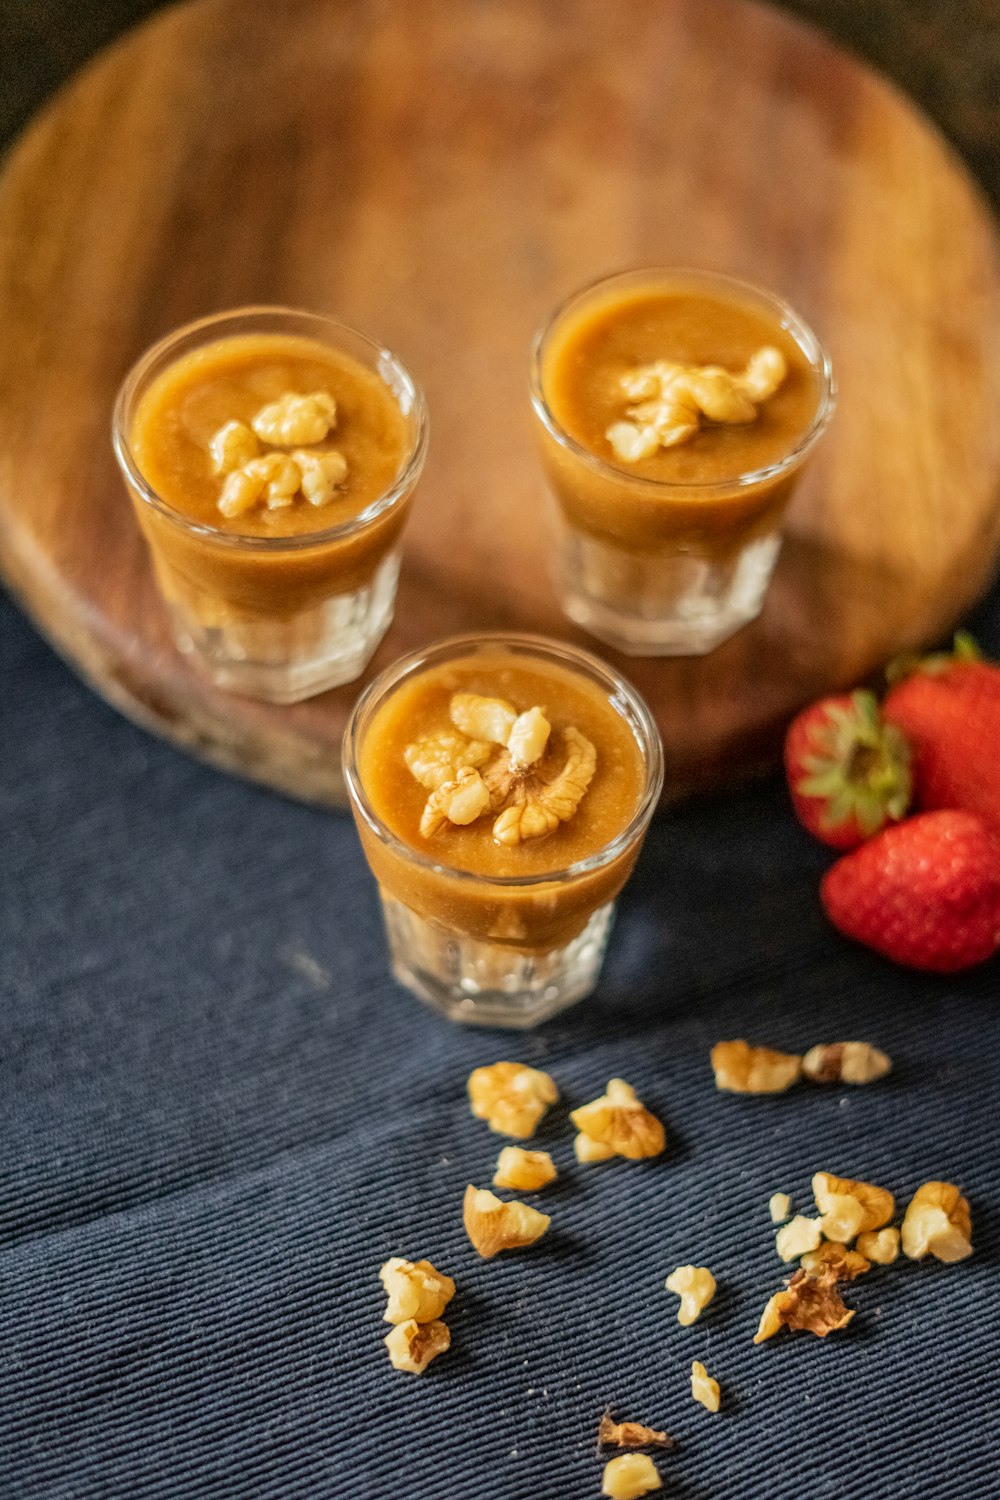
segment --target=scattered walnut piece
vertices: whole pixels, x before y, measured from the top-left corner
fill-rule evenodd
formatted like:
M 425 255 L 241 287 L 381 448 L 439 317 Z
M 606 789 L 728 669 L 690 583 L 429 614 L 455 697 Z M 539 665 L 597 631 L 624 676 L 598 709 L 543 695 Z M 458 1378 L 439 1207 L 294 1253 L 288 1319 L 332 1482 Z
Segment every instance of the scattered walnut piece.
M 898 1257 L 900 1250 L 900 1231 L 894 1227 L 887 1227 L 877 1231 L 863 1232 L 858 1236 L 856 1250 L 871 1262 L 882 1265 L 892 1264 Z
M 604 1468 L 602 1480 L 602 1494 L 612 1500 L 632 1500 L 662 1488 L 661 1480 L 655 1465 L 648 1455 L 626 1454 L 610 1460 Z
M 870 1261 L 865 1254 L 857 1250 L 848 1249 L 844 1244 L 829 1240 L 823 1242 L 818 1248 L 803 1255 L 801 1259 L 801 1268 L 810 1274 L 819 1277 L 827 1266 L 834 1272 L 837 1281 L 852 1281 L 870 1269 Z
M 413 1318 L 396 1325 L 384 1340 L 393 1367 L 399 1370 L 420 1374 L 433 1359 L 450 1348 L 450 1331 L 444 1322 L 437 1320 L 421 1324 Z
M 783 1092 L 799 1079 L 801 1068 L 801 1057 L 760 1046 L 751 1046 L 743 1039 L 717 1043 L 711 1050 L 711 1061 L 717 1088 L 733 1092 L 754 1094 Z
M 783 1261 L 790 1262 L 811 1251 L 815 1251 L 823 1238 L 819 1219 L 810 1219 L 798 1214 L 777 1232 L 775 1239 L 777 1253 Z
M 860 1231 L 876 1230 L 884 1226 L 892 1217 L 895 1205 L 893 1196 L 889 1191 L 869 1183 L 839 1178 L 827 1172 L 820 1172 L 813 1175 L 812 1187 L 817 1207 L 822 1215 L 822 1227 L 825 1238 L 848 1244 Z
M 258 438 L 275 446 L 292 447 L 322 442 L 336 423 L 336 402 L 327 392 L 318 391 L 308 394 L 285 393 L 277 400 L 260 409 L 253 418 L 251 425 Z
M 478 770 L 468 765 L 459 770 L 455 779 L 442 782 L 429 796 L 422 813 L 419 828 L 421 836 L 430 838 L 448 822 L 456 826 L 468 826 L 490 808 L 490 793 Z
M 665 1280 L 665 1289 L 680 1296 L 680 1304 L 677 1315 L 678 1323 L 684 1326 L 692 1325 L 716 1294 L 716 1282 L 714 1276 L 707 1268 L 684 1265 L 676 1268 Z
M 968 1201 L 955 1185 L 932 1180 L 919 1187 L 905 1211 L 901 1235 L 903 1252 L 909 1259 L 920 1260 L 929 1254 L 946 1263 L 954 1263 L 972 1254 L 971 1231 L 971 1218 Z
M 763 1312 L 753 1343 L 758 1344 L 772 1337 L 783 1327 L 811 1332 L 820 1338 L 845 1326 L 854 1317 L 854 1310 L 847 1308 L 836 1289 L 836 1277 L 829 1267 L 819 1276 L 811 1276 L 801 1270 L 795 1272 L 786 1288 L 772 1296 Z
M 548 1230 L 550 1217 L 525 1204 L 516 1201 L 504 1202 L 488 1190 L 478 1189 L 470 1184 L 466 1190 L 464 1201 L 464 1223 L 467 1234 L 474 1247 L 483 1258 L 490 1258 L 501 1251 L 526 1247 L 536 1241 Z
M 612 1146 L 595 1140 L 580 1131 L 574 1138 L 573 1147 L 577 1161 L 581 1164 L 593 1164 L 613 1159 L 617 1154 Z
M 814 1083 L 827 1084 L 840 1082 L 852 1085 L 863 1085 L 884 1077 L 892 1068 L 891 1060 L 885 1053 L 867 1043 L 857 1042 L 814 1045 L 802 1059 L 802 1074 Z
M 632 1087 L 621 1079 L 611 1079 L 605 1095 L 571 1112 L 570 1118 L 580 1132 L 599 1144 L 610 1147 L 615 1154 L 630 1159 L 638 1159 L 659 1155 L 665 1148 L 665 1131 L 660 1121 L 641 1103 Z
M 518 1191 L 536 1191 L 557 1178 L 557 1170 L 549 1153 L 544 1151 L 529 1151 L 517 1146 L 507 1146 L 500 1151 L 493 1179 L 493 1186 Z
M 383 1320 L 397 1325 L 412 1320 L 421 1323 L 431 1322 L 439 1318 L 455 1292 L 455 1284 L 452 1278 L 440 1272 L 426 1259 L 415 1263 L 400 1257 L 392 1257 L 380 1267 L 379 1275 L 389 1299 Z
M 772 1195 L 769 1201 L 768 1207 L 771 1223 L 779 1224 L 788 1219 L 791 1213 L 792 1203 L 791 1197 L 785 1193 L 778 1192 Z
M 609 1410 L 601 1416 L 598 1432 L 598 1446 L 602 1448 L 614 1447 L 633 1448 L 647 1446 L 659 1446 L 670 1450 L 676 1446 L 676 1440 L 666 1431 L 653 1429 L 636 1422 L 616 1423 L 612 1418 Z
M 229 473 L 235 471 L 260 454 L 260 444 L 254 432 L 242 421 L 232 420 L 223 425 L 212 437 L 209 447 L 218 473 Z
M 718 1382 L 713 1377 L 709 1376 L 705 1367 L 700 1361 L 693 1361 L 691 1369 L 691 1389 L 693 1399 L 701 1404 L 710 1412 L 718 1412 L 720 1405 L 720 1388 Z
M 485 1119 L 493 1132 L 518 1138 L 528 1138 L 533 1135 L 549 1106 L 558 1101 L 559 1091 L 553 1079 L 544 1071 L 513 1062 L 499 1062 L 492 1065 L 476 1068 L 469 1077 L 467 1087 L 472 1112 L 477 1118 Z

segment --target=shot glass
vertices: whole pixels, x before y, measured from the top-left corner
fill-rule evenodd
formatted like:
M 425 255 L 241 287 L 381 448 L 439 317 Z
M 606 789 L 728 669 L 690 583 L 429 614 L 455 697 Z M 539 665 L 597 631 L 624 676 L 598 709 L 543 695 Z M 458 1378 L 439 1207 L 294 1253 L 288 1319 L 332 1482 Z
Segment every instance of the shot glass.
M 401 533 L 426 454 L 428 421 L 424 397 L 409 373 L 391 352 L 362 334 L 325 317 L 280 307 L 249 307 L 208 317 L 175 331 L 151 347 L 130 370 L 119 391 L 113 415 L 113 447 L 140 526 L 150 550 L 157 584 L 169 610 L 176 645 L 220 687 L 277 703 L 293 702 L 358 678 L 391 623 L 400 564 Z M 316 509 L 305 503 L 307 529 L 294 534 L 262 534 L 263 524 L 247 525 L 243 516 L 227 524 L 221 515 L 185 503 L 185 473 L 171 487 L 151 483 L 136 452 L 136 416 L 149 389 L 187 357 L 210 358 L 236 341 L 275 336 L 293 340 L 306 353 L 328 350 L 350 370 L 368 371 L 377 383 L 366 388 L 382 402 L 384 391 L 402 420 L 401 452 L 392 472 L 355 514 L 349 504 Z
M 722 275 L 686 269 L 642 269 L 605 278 L 580 290 L 559 306 L 536 336 L 532 350 L 531 397 L 540 456 L 555 500 L 554 582 L 564 611 L 571 620 L 623 653 L 637 656 L 697 655 L 709 652 L 760 613 L 781 546 L 783 520 L 795 485 L 828 423 L 836 401 L 831 361 L 814 333 L 784 301 L 763 290 Z M 566 338 L 595 314 L 611 310 L 639 294 L 661 291 L 746 309 L 800 355 L 814 395 L 805 423 L 764 463 L 750 462 L 723 478 L 714 479 L 682 478 L 643 477 L 616 460 L 602 429 L 581 440 L 569 432 L 554 411 L 555 359 Z M 668 348 L 658 357 L 677 358 Z
M 633 868 L 664 782 L 660 736 L 646 704 L 624 678 L 588 653 L 530 635 L 458 636 L 403 658 L 381 674 L 359 698 L 345 732 L 343 762 L 351 806 L 364 852 L 379 887 L 393 972 L 400 984 L 451 1020 L 504 1028 L 527 1028 L 552 1016 L 589 994 L 597 983 L 613 918 L 615 899 Z M 392 791 L 407 775 L 399 748 L 398 708 L 410 702 L 406 692 L 423 676 L 440 668 L 456 669 L 453 681 L 460 685 L 469 669 L 493 672 L 497 663 L 505 664 L 504 688 L 513 700 L 518 670 L 566 679 L 593 694 L 607 720 L 604 750 L 610 764 L 632 764 L 628 793 L 619 804 L 624 783 L 596 776 L 587 795 L 610 799 L 594 809 L 602 830 L 590 847 L 573 848 L 577 857 L 565 859 L 555 834 L 547 857 L 543 838 L 532 851 L 530 872 L 520 872 L 516 856 L 488 874 L 466 867 L 470 860 L 426 846 L 398 810 L 404 800 Z

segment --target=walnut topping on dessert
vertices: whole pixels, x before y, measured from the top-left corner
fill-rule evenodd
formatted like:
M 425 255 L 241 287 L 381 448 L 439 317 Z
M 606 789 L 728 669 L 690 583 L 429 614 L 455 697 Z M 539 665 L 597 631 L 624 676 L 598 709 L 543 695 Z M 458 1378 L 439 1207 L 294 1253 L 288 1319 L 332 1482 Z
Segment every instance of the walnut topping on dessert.
M 612 1154 L 632 1159 L 638 1159 L 659 1155 L 665 1148 L 666 1140 L 663 1125 L 639 1100 L 633 1088 L 621 1079 L 611 1079 L 605 1095 L 571 1112 L 570 1118 L 579 1131 L 600 1147 L 610 1148 Z
M 550 1217 L 525 1204 L 516 1201 L 504 1202 L 489 1190 L 479 1189 L 470 1184 L 466 1190 L 463 1207 L 464 1226 L 470 1241 L 482 1258 L 490 1258 L 501 1251 L 526 1247 L 544 1235 L 551 1221 Z
M 210 440 L 209 447 L 217 472 L 227 475 L 217 507 L 228 518 L 239 516 L 262 501 L 269 511 L 290 506 L 298 493 L 314 508 L 328 504 L 346 478 L 348 465 L 343 455 L 335 450 L 314 453 L 298 445 L 322 442 L 335 424 L 336 407 L 333 398 L 321 391 L 303 397 L 289 392 L 257 413 L 250 426 L 236 419 L 223 425 Z M 261 439 L 273 448 L 296 448 L 295 453 L 261 452 Z
M 972 1253 L 971 1234 L 971 1219 L 968 1201 L 954 1184 L 936 1181 L 923 1184 L 917 1191 L 907 1207 L 902 1226 L 902 1248 L 908 1259 L 919 1260 L 929 1254 L 942 1261 L 951 1263 L 964 1259 Z
M 633 1448 L 648 1446 L 658 1446 L 670 1449 L 676 1447 L 676 1440 L 666 1431 L 653 1429 L 636 1422 L 627 1421 L 619 1424 L 612 1419 L 610 1411 L 606 1411 L 601 1418 L 598 1431 L 598 1446 L 602 1448 L 616 1447 Z
M 518 1063 L 503 1061 L 474 1069 L 466 1084 L 472 1112 L 477 1118 L 485 1119 L 493 1132 L 518 1138 L 531 1137 L 549 1106 L 559 1100 L 557 1084 L 547 1072 Z
M 782 1052 L 763 1046 L 752 1046 L 743 1039 L 718 1042 L 711 1050 L 711 1061 L 717 1089 L 741 1093 L 772 1093 L 783 1092 L 798 1080 L 801 1070 L 801 1060 L 799 1056 Z
M 260 439 L 274 446 L 291 447 L 322 442 L 336 424 L 336 402 L 327 392 L 319 391 L 308 394 L 285 393 L 276 401 L 265 406 L 253 418 L 251 424 L 253 430 Z
M 437 1319 L 422 1325 L 412 1318 L 395 1326 L 384 1340 L 393 1367 L 399 1370 L 418 1374 L 423 1372 L 431 1361 L 450 1347 L 450 1331 L 444 1322 Z
M 210 443 L 210 449 L 217 471 L 221 473 L 231 473 L 259 455 L 260 445 L 257 436 L 244 422 L 234 420 L 227 423 L 215 433 Z
M 845 1326 L 854 1317 L 854 1311 L 846 1307 L 836 1289 L 836 1273 L 829 1266 L 817 1277 L 800 1270 L 795 1272 L 786 1288 L 772 1296 L 762 1315 L 753 1343 L 760 1343 L 772 1337 L 783 1327 L 811 1332 L 820 1338 Z
M 494 815 L 493 838 L 508 847 L 549 834 L 573 817 L 596 772 L 596 749 L 574 726 L 568 726 L 558 735 L 564 754 L 561 763 L 549 754 L 552 729 L 541 708 L 536 705 L 519 714 L 506 700 L 458 692 L 452 696 L 448 711 L 458 733 L 442 732 L 426 737 L 406 747 L 403 758 L 414 777 L 431 791 L 419 826 L 423 837 L 431 837 L 447 824 L 467 825 L 487 813 Z
M 698 431 L 703 418 L 720 424 L 744 424 L 756 420 L 759 406 L 776 392 L 787 376 L 787 363 L 779 350 L 768 345 L 753 355 L 742 373 L 734 373 L 718 366 L 688 366 L 661 360 L 625 373 L 620 382 L 624 395 L 632 404 L 626 407 L 624 420 L 611 424 L 605 434 L 618 460 L 631 463 L 651 456 L 659 450 L 690 440 Z

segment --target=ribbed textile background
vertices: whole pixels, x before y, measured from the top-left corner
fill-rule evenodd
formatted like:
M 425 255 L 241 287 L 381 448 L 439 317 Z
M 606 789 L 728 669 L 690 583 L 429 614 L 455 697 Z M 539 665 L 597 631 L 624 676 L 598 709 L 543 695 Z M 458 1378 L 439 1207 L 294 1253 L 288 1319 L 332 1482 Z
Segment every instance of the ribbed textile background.
M 682 1446 L 659 1461 L 667 1493 L 708 1500 L 996 1496 L 1000 1491 L 997 1114 L 1000 1110 L 1000 968 L 945 981 L 908 974 L 843 941 L 824 923 L 815 890 L 828 856 L 794 824 L 779 780 L 662 816 L 626 893 L 598 995 L 532 1035 L 461 1031 L 422 1008 L 388 979 L 375 895 L 350 822 L 220 776 L 131 727 L 78 683 L 6 601 L 2 607 L 2 1001 L 0 1037 L 0 1498 L 9 1500 L 585 1500 L 601 1489 L 593 1439 L 602 1409 L 668 1427 Z M 904 1263 L 873 1272 L 846 1293 L 859 1312 L 849 1329 L 822 1342 L 803 1334 L 751 1345 L 762 1305 L 782 1281 L 766 1201 L 779 1188 L 810 1213 L 809 1177 L 820 1168 L 890 1186 L 902 1203 L 928 1177 L 958 1181 L 971 1197 L 976 1255 L 961 1266 Z M 487 1186 L 501 1141 L 470 1115 L 463 1090 L 471 1067 L 510 1056 L 551 1069 L 565 1095 L 537 1138 L 558 1160 L 561 1181 L 536 1201 L 552 1213 L 553 1231 L 531 1251 L 483 1263 L 463 1237 L 460 1200 L 467 1181 Z M 734 1035 L 797 1050 L 815 1042 L 861 1037 L 888 1049 L 893 1076 L 866 1090 L 800 1088 L 774 1100 L 717 1095 L 707 1059 L 713 1041 Z M 452 1350 L 419 1378 L 393 1372 L 384 1353 L 379 1264 L 390 1255 L 427 1256 L 457 1279 Z M 668 1155 L 653 1163 L 576 1167 L 566 1109 L 596 1096 L 613 1074 L 625 1077 L 668 1124 Z M 721 1292 L 696 1326 L 682 1330 L 663 1277 L 688 1260 L 714 1269 Z M 694 1357 L 722 1382 L 723 1411 L 713 1417 L 691 1401 L 687 1382 Z M 985 646 L 1000 655 L 1000 597 L 972 622 Z

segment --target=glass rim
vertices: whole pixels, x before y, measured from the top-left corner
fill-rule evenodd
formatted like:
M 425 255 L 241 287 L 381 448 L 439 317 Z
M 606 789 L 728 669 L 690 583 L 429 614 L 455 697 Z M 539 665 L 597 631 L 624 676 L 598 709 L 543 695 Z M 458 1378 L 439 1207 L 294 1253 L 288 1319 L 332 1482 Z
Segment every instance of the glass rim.
M 393 508 L 411 491 L 424 465 L 428 445 L 429 415 L 425 395 L 402 361 L 383 344 L 352 326 L 322 314 L 278 304 L 246 305 L 208 315 L 179 326 L 150 345 L 129 368 L 118 389 L 112 413 L 112 446 L 124 478 L 145 503 L 188 533 L 209 539 L 215 544 L 246 551 L 265 552 L 300 551 L 352 536 Z M 188 340 L 206 330 L 251 319 L 293 318 L 360 341 L 376 358 L 376 374 L 380 365 L 390 364 L 409 399 L 415 430 L 406 459 L 392 484 L 358 514 L 326 528 L 289 536 L 254 536 L 232 532 L 188 516 L 160 496 L 146 480 L 135 459 L 128 437 L 127 420 L 141 384 L 155 365 Z
M 559 445 L 601 475 L 654 494 L 690 492 L 702 496 L 727 493 L 773 479 L 801 463 L 827 427 L 836 406 L 837 386 L 829 353 L 808 323 L 783 298 L 757 285 L 725 273 L 688 266 L 643 266 L 599 276 L 563 298 L 536 331 L 532 340 L 529 385 L 532 408 L 548 433 Z M 779 315 L 779 325 L 797 342 L 819 383 L 819 398 L 812 422 L 790 451 L 774 462 L 725 480 L 679 481 L 632 474 L 582 445 L 566 431 L 551 411 L 543 387 L 542 364 L 550 336 L 569 311 L 598 292 L 617 283 L 654 284 L 669 278 L 705 283 L 749 295 Z
M 357 699 L 344 730 L 342 759 L 344 779 L 352 806 L 376 839 L 422 869 L 463 883 L 470 882 L 510 889 L 526 889 L 583 876 L 610 864 L 643 834 L 658 803 L 664 782 L 664 758 L 660 733 L 645 701 L 629 681 L 592 653 L 566 643 L 525 632 L 479 632 L 456 635 L 406 654 L 381 672 Z M 623 698 L 640 729 L 630 726 L 644 753 L 647 780 L 638 805 L 624 829 L 598 851 L 555 870 L 522 875 L 488 875 L 443 864 L 418 851 L 390 829 L 372 808 L 358 772 L 357 755 L 362 723 L 406 677 L 451 657 L 470 654 L 475 649 L 508 649 L 556 660 L 561 665 L 582 669 L 607 686 L 613 698 Z

